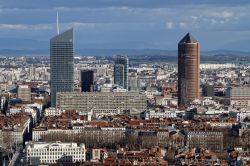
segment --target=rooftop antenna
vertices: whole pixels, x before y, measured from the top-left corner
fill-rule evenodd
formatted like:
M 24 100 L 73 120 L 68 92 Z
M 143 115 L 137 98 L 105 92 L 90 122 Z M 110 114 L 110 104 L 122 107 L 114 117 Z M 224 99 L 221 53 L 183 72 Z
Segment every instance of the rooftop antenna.
M 59 36 L 59 24 L 58 11 L 57 12 L 57 33 Z

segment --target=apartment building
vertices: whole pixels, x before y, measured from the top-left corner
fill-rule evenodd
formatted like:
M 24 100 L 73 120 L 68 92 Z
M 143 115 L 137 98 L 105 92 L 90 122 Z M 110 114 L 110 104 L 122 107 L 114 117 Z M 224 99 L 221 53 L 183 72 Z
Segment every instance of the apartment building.
M 198 147 L 208 149 L 214 151 L 219 151 L 223 150 L 223 133 L 222 131 L 210 130 L 190 130 L 188 131 L 187 132 L 187 146 L 190 148 L 194 148 Z
M 19 85 L 18 90 L 18 98 L 22 100 L 23 101 L 27 102 L 31 101 L 31 88 L 27 85 Z
M 143 112 L 141 115 L 141 117 L 146 119 L 157 118 L 175 118 L 177 117 L 177 113 L 175 111 L 169 110 L 150 110 Z
M 57 109 L 52 107 L 45 109 L 44 116 L 57 116 L 61 115 L 62 112 L 64 112 L 64 110 Z
M 12 145 L 15 146 L 22 146 L 25 140 L 27 133 L 30 133 L 31 122 L 28 113 L 18 113 L 18 114 L 7 116 L 1 115 L 0 118 L 0 146 Z
M 43 141 L 50 140 L 54 141 L 58 140 L 63 141 L 72 141 L 81 139 L 81 141 L 85 141 L 89 143 L 89 144 L 93 143 L 102 144 L 113 144 L 117 143 L 123 139 L 125 138 L 125 133 L 126 131 L 124 127 L 88 127 L 84 125 L 77 125 L 72 127 L 72 129 L 62 129 L 58 128 L 52 129 L 45 129 L 47 128 L 41 129 L 34 129 L 32 133 L 33 142 L 34 141 Z

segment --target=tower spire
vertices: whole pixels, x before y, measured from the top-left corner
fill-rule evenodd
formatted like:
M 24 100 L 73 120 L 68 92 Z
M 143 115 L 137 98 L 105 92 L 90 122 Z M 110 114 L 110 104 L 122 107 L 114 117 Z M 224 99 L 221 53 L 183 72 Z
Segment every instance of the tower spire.
M 57 35 L 59 35 L 59 21 L 58 10 L 57 13 Z

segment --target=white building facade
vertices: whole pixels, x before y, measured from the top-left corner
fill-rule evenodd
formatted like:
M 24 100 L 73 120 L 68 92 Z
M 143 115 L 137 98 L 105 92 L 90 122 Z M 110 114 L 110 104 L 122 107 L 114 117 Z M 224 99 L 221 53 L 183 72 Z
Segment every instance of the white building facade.
M 77 143 L 59 143 L 61 142 L 51 143 L 42 142 L 34 143 L 31 142 L 27 144 L 26 149 L 26 155 L 28 164 L 33 165 L 42 164 L 63 163 L 73 163 L 78 162 L 85 161 L 85 145 L 83 144 L 79 144 L 81 145 L 77 146 Z

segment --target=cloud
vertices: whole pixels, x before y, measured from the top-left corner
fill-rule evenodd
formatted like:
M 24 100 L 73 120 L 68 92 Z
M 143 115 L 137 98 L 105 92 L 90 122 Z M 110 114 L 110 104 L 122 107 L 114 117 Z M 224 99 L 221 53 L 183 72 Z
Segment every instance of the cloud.
M 96 23 L 91 23 L 77 22 L 72 22 L 64 24 L 68 27 L 74 27 L 79 28 L 77 27 L 82 28 L 95 28 L 96 27 Z
M 187 28 L 187 23 L 183 22 L 180 22 L 179 25 L 180 28 L 183 29 Z
M 15 30 L 24 31 L 28 30 L 32 31 L 43 30 L 51 30 L 55 29 L 56 24 L 36 24 L 32 25 L 28 24 L 0 24 L 0 29 L 3 30 Z M 60 26 L 64 28 L 74 27 L 77 28 L 95 28 L 97 24 L 93 23 L 75 22 L 69 22 L 67 23 L 59 23 L 59 27 Z
M 173 29 L 174 27 L 174 23 L 172 22 L 167 22 L 166 25 L 167 29 Z
M 139 7 L 142 8 L 150 8 L 169 7 L 174 7 L 182 5 L 198 5 L 196 4 L 211 6 L 209 5 L 220 6 L 238 6 L 244 4 L 250 4 L 250 0 L 239 0 L 241 1 L 233 0 L 199 0 L 168 0 L 170 1 L 162 0 L 158 0 L 154 1 L 150 0 L 125 0 L 121 1 L 115 0 L 77 0 L 72 1 L 66 0 L 45 0 L 41 1 L 37 0 L 27 0 L 23 1 L 17 0 L 4 0 L 1 3 L 2 6 L 8 8 L 21 8 L 28 9 L 47 8 L 52 9 L 50 8 L 55 8 L 59 5 L 63 7 L 67 6 L 68 7 L 73 7 L 71 8 L 77 7 L 96 8 L 111 7 L 109 6 L 121 7 L 125 6 L 135 8 Z
M 215 18 L 221 18 L 228 19 L 236 17 L 235 16 L 235 14 L 231 11 L 223 10 L 225 11 L 217 12 L 211 12 L 210 15 L 211 16 Z
M 24 24 L 0 24 L 0 29 L 5 30 L 49 30 L 53 29 L 53 26 L 46 24 L 47 25 L 41 24 L 34 25 Z
M 250 29 L 250 23 L 246 21 L 250 16 L 250 0 L 244 0 L 239 1 L 231 0 L 224 0 L 220 1 L 216 0 L 172 0 L 168 1 L 164 0 L 127 0 L 123 1 L 111 0 L 99 1 L 101 0 L 76 0 L 72 1 L 64 0 L 44 0 L 42 3 L 37 0 L 30 0 L 24 1 L 13 0 L 13 2 L 7 1 L 1 3 L 0 12 L 0 19 L 2 24 L 0 24 L 0 35 L 5 37 L 14 36 L 36 38 L 47 40 L 56 30 L 56 11 L 59 11 L 60 29 L 65 30 L 69 27 L 75 27 L 77 35 L 81 39 L 87 39 L 94 43 L 113 43 L 119 42 L 124 43 L 132 43 L 135 41 L 149 41 L 155 47 L 154 43 L 171 43 L 176 40 L 176 36 L 190 30 L 200 39 L 209 37 L 213 42 L 205 43 L 210 47 L 219 43 L 222 38 L 224 43 L 240 39 L 250 38 L 249 34 L 244 33 L 242 36 L 237 35 L 232 36 L 222 32 L 233 30 L 236 34 L 236 32 Z M 85 42 L 85 40 L 79 40 L 79 42 Z M 129 44 L 124 44 L 126 48 Z M 214 32 L 220 32 L 215 34 Z
M 214 19 L 211 19 L 211 24 L 216 24 L 218 21 Z

